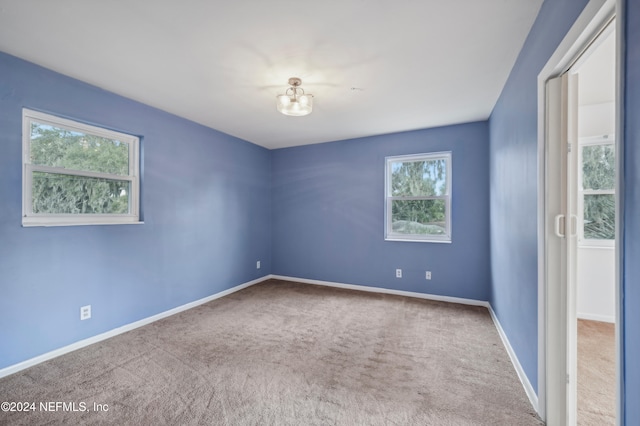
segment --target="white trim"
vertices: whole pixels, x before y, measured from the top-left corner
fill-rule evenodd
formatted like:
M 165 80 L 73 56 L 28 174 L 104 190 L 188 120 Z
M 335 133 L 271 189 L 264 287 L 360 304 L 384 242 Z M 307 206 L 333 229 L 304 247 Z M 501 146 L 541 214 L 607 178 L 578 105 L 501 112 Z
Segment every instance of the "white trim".
M 83 123 L 41 112 L 23 108 L 22 115 L 22 226 L 59 226 L 117 224 L 126 224 L 139 221 L 140 203 L 140 137 Z M 92 135 L 118 141 L 127 145 L 128 149 L 128 175 L 110 173 L 78 170 L 44 165 L 36 165 L 31 163 L 31 126 L 33 122 L 84 134 Z M 129 206 L 128 214 L 64 214 L 34 213 L 32 204 L 33 172 L 41 172 L 49 174 L 66 175 L 129 182 L 128 198 Z
M 578 312 L 577 314 L 577 318 L 580 319 L 595 321 L 611 323 L 615 323 L 615 316 L 600 315 L 596 314 L 582 313 Z
M 238 291 L 267 280 L 271 277 L 268 275 L 236 286 L 212 295 L 171 309 L 143 319 L 116 328 L 111 330 L 71 344 L 4 368 L 0 370 L 0 378 L 13 374 L 46 361 L 118 335 L 135 329 L 195 307 Z
M 407 242 L 412 243 L 410 242 L 425 243 L 440 243 L 449 244 L 453 242 L 451 240 L 421 239 L 415 239 L 417 238 L 410 239 L 404 238 L 388 237 L 390 238 L 385 238 L 385 241 Z
M 73 223 L 42 221 L 34 220 L 23 218 L 22 227 L 26 228 L 33 227 L 49 227 L 68 226 L 72 226 L 113 225 L 144 225 L 146 222 L 133 220 L 133 221 L 113 221 L 108 222 L 97 220 L 91 218 L 87 218 L 84 223 L 77 221 Z
M 549 393 L 547 389 L 547 370 L 546 360 L 548 352 L 551 359 L 554 355 L 552 349 L 547 347 L 547 307 L 546 303 L 547 293 L 547 274 L 546 253 L 547 249 L 546 230 L 546 218 L 548 213 L 546 203 L 546 168 L 545 164 L 546 152 L 546 107 L 545 84 L 547 80 L 561 74 L 569 68 L 573 62 L 586 47 L 604 23 L 617 13 L 618 21 L 617 29 L 618 35 L 618 41 L 616 49 L 616 54 L 620 59 L 621 55 L 620 48 L 621 32 L 620 27 L 624 25 L 621 18 L 623 1 L 619 0 L 590 0 L 538 75 L 537 82 L 538 117 L 537 121 L 538 149 L 538 328 L 538 392 L 539 408 L 538 413 L 543 421 L 548 421 L 546 402 Z M 616 74 L 620 76 L 620 63 L 616 67 Z M 618 423 L 620 420 L 620 407 L 618 406 Z M 619 95 L 617 101 L 619 109 L 620 101 Z M 620 135 L 620 127 L 615 132 Z M 620 117 L 618 116 L 618 127 L 620 124 Z M 619 279 L 615 287 L 619 288 Z M 621 383 L 619 374 L 617 383 Z M 616 90 L 621 91 L 619 85 Z
M 627 23 L 626 2 L 622 0 L 615 0 L 616 16 L 617 21 L 616 28 L 616 98 L 615 113 L 616 121 L 615 134 L 620 135 L 616 139 L 616 195 L 616 231 L 615 244 L 616 248 L 615 257 L 615 333 L 616 359 L 616 425 L 620 426 L 624 423 L 626 400 L 624 380 L 624 371 L 625 359 L 623 342 L 624 338 L 624 312 L 625 306 L 623 302 L 625 281 L 623 265 L 625 260 L 624 249 L 625 224 L 624 220 L 625 202 L 625 185 L 624 176 L 625 166 L 624 147 L 626 142 L 624 133 L 626 118 L 624 107 L 625 103 L 626 73 L 624 72 L 626 65 L 626 39 L 625 34 Z
M 452 217 L 451 213 L 452 203 L 452 151 L 437 152 L 392 156 L 385 157 L 385 227 L 384 231 L 385 241 L 428 242 L 441 242 L 448 243 L 452 242 Z M 444 160 L 446 166 L 445 195 L 433 196 L 424 196 L 406 197 L 408 196 L 395 197 L 391 195 L 392 168 L 392 164 L 396 162 L 436 161 L 437 160 Z M 432 235 L 428 234 L 403 234 L 393 232 L 392 221 L 392 202 L 395 200 L 436 200 L 437 198 L 445 201 L 445 234 L 436 234 Z
M 35 357 L 19 363 L 0 369 L 0 378 L 7 376 L 49 360 L 146 325 L 228 295 L 256 284 L 272 279 L 313 285 L 317 285 L 383 294 L 387 294 L 475 306 L 486 307 L 526 393 L 534 409 L 538 412 L 538 399 L 520 363 L 489 302 L 479 300 L 406 291 L 375 287 L 300 278 L 279 275 L 270 274 L 239 285 L 207 297 L 182 305 L 160 313 L 111 330 Z
M 580 137 L 577 143 L 581 146 L 600 145 L 616 145 L 616 139 L 615 132 L 611 134 L 599 135 L 594 136 Z
M 404 296 L 423 299 L 468 305 L 477 306 L 489 307 L 489 302 L 472 299 L 461 298 L 414 292 L 377 287 L 341 283 L 293 277 L 278 275 L 270 275 L 269 277 L 273 279 L 316 285 L 354 290 L 368 292 Z
M 28 172 L 41 172 L 51 174 L 86 177 L 98 179 L 103 179 L 125 181 L 133 182 L 135 179 L 135 175 L 123 175 L 89 171 L 68 169 L 61 167 L 56 167 L 31 164 L 26 164 L 29 168 Z
M 578 147 L 577 158 L 578 162 L 577 173 L 577 215 L 578 247 L 609 247 L 613 249 L 615 245 L 615 234 L 613 239 L 601 239 L 585 238 L 584 233 L 585 228 L 584 221 L 584 211 L 585 197 L 593 195 L 614 195 L 614 203 L 617 196 L 615 190 L 615 180 L 617 176 L 614 176 L 614 187 L 611 189 L 584 189 L 584 176 L 583 172 L 584 160 L 584 148 L 598 146 L 610 146 L 614 148 L 614 162 L 615 160 L 615 134 L 610 138 L 606 135 L 587 138 L 580 138 L 578 142 Z M 614 232 L 615 230 L 615 215 L 614 217 Z M 609 23 L 608 28 L 613 27 Z
M 521 365 L 515 352 L 510 344 L 508 338 L 491 306 L 488 306 L 489 312 L 504 346 L 515 369 L 519 379 L 535 411 L 539 413 L 539 404 L 538 397 L 525 372 Z
M 578 248 L 588 250 L 606 250 L 611 251 L 615 250 L 615 240 L 586 240 L 589 241 L 601 242 L 598 244 L 584 244 L 584 239 L 581 243 L 579 240 Z M 605 245 L 606 242 L 612 242 L 608 245 Z

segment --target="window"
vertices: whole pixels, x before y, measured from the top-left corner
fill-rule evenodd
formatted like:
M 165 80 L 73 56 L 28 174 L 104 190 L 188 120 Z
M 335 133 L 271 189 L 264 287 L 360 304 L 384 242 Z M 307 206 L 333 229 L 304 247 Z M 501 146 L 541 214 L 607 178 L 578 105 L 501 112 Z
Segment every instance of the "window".
M 42 113 L 23 109 L 23 226 L 41 226 L 130 223 L 139 222 L 139 178 L 139 159 L 139 138 Z
M 615 155 L 614 138 L 604 137 L 580 140 L 580 147 L 579 188 L 579 198 L 578 207 L 582 225 L 579 230 L 580 242 L 584 245 L 612 245 L 615 238 Z
M 385 195 L 386 199 L 385 222 L 385 240 L 440 242 L 451 242 L 451 152 L 446 152 L 390 157 L 386 158 L 386 170 Z

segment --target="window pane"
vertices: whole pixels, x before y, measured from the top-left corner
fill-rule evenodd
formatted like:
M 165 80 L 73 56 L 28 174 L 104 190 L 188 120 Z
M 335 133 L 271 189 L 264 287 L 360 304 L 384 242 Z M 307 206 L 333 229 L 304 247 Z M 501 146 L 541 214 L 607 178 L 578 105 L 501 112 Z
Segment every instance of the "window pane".
M 391 196 L 440 196 L 446 194 L 446 159 L 437 159 L 433 160 L 423 161 L 392 162 Z
M 615 195 L 584 195 L 584 238 L 589 239 L 615 239 Z
M 34 213 L 47 214 L 125 214 L 129 213 L 129 204 L 130 182 L 57 174 L 33 172 L 32 200 Z
M 125 175 L 129 175 L 129 147 L 127 143 L 116 140 L 55 127 L 50 125 L 31 122 L 31 143 L 30 152 L 32 164 L 87 171 Z
M 582 147 L 583 179 L 583 189 L 603 190 L 614 189 L 615 185 L 615 151 L 613 145 L 591 145 Z
M 435 200 L 392 200 L 392 229 L 394 233 L 407 234 L 416 234 L 433 235 L 446 234 L 446 224 L 445 201 L 440 199 Z

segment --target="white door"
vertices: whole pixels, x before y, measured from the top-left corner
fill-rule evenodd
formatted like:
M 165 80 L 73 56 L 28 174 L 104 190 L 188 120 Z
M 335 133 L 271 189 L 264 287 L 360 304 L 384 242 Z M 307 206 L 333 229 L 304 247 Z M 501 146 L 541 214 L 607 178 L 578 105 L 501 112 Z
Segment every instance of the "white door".
M 539 148 L 539 219 L 539 324 L 539 412 L 549 426 L 564 425 L 575 426 L 577 414 L 577 321 L 576 317 L 577 297 L 577 240 L 576 231 L 577 181 L 576 177 L 578 146 L 576 123 L 577 109 L 575 82 L 570 70 L 614 18 L 619 1 L 613 0 L 589 0 L 583 11 L 538 76 Z M 621 400 L 620 393 L 620 366 L 617 364 L 617 420 L 620 425 Z M 616 319 L 616 349 L 620 352 L 619 330 L 621 326 L 621 318 Z M 616 41 L 616 56 L 620 51 L 619 41 Z M 616 75 L 620 74 L 619 63 L 616 68 Z M 568 74 L 552 78 L 568 70 Z M 615 287 L 619 292 L 619 278 Z M 618 40 L 622 35 L 618 29 Z
M 546 308 L 547 386 L 546 398 L 547 416 L 547 425 L 576 425 L 577 367 L 576 288 L 577 218 L 576 213 L 577 113 L 577 77 L 568 72 L 547 82 L 546 93 L 546 139 L 547 143 L 545 160 L 546 178 L 546 215 L 545 221 L 546 247 L 546 277 L 547 287 L 545 304 Z

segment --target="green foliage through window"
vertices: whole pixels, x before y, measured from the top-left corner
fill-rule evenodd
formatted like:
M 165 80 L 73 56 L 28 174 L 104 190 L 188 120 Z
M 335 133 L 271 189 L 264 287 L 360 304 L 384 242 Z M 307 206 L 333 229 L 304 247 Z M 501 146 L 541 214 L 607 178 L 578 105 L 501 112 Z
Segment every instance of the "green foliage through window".
M 611 240 L 615 239 L 615 196 L 606 194 L 604 195 L 584 195 L 584 238 L 589 239 L 607 239 Z
M 446 188 L 446 163 L 444 159 L 438 159 L 427 161 L 397 162 L 392 164 L 392 196 L 427 196 L 444 195 Z
M 449 214 L 448 210 L 450 205 L 449 183 L 450 175 L 450 153 L 438 153 L 404 157 L 390 157 L 387 161 L 387 178 L 388 182 L 387 195 L 387 238 L 431 240 L 449 240 Z
M 32 201 L 34 213 L 63 214 L 126 214 L 129 210 L 128 194 L 129 190 L 129 182 L 69 175 L 33 172 Z
M 408 234 L 422 234 L 441 235 L 446 233 L 445 204 L 444 200 L 392 200 L 392 228 L 394 232 Z
M 27 178 L 23 189 L 25 210 L 22 224 L 30 225 L 53 224 L 117 223 L 134 222 L 138 220 L 137 158 L 138 138 L 33 111 L 24 110 L 25 129 L 28 133 L 24 135 L 24 143 L 28 153 L 24 166 Z M 99 216 L 99 223 L 87 218 Z
M 613 145 L 591 145 L 582 147 L 583 189 L 600 190 L 611 189 L 612 191 L 615 187 L 615 151 Z
M 583 205 L 583 237 L 588 240 L 615 240 L 615 149 L 613 144 L 586 145 L 582 147 L 582 184 L 581 188 Z

